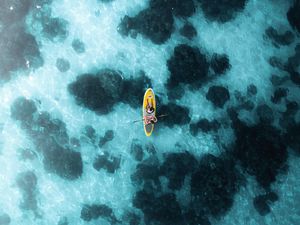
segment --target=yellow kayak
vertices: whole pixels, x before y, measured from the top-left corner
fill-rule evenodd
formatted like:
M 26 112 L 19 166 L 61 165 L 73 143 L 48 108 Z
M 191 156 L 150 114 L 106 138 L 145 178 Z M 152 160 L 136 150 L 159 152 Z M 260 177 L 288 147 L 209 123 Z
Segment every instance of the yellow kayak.
M 144 95 L 143 104 L 143 118 L 147 117 L 145 116 L 150 116 L 154 115 L 155 117 L 156 111 L 156 104 L 154 91 L 150 88 L 148 88 L 145 93 Z M 144 129 L 146 136 L 150 136 L 152 133 L 154 128 L 154 124 L 150 123 L 151 124 L 147 124 L 146 125 L 145 120 L 143 120 L 144 128 Z M 147 113 L 146 109 L 148 105 L 154 108 L 154 112 L 151 114 Z

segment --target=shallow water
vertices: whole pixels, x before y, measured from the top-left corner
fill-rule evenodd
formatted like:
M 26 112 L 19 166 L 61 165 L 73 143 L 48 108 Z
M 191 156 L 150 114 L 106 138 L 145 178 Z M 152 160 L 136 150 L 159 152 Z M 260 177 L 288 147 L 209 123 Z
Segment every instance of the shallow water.
M 65 0 L 20 0 L 11 2 L 5 0 L 0 3 L 0 83 L 0 126 L 0 225 L 9 224 L 125 224 L 135 225 L 236 224 L 300 224 L 299 198 L 300 174 L 299 165 L 300 139 L 300 115 L 297 108 L 300 103 L 300 40 L 299 1 L 237 0 L 229 4 L 222 0 L 209 1 L 201 0 L 180 1 L 140 0 L 83 1 Z M 157 100 L 157 115 L 168 114 L 160 118 L 151 137 L 145 137 L 142 123 L 131 122 L 141 118 L 144 91 L 150 87 L 155 91 Z M 185 38 L 181 29 L 187 23 L 194 27 Z M 278 64 L 272 66 L 269 59 L 275 56 Z M 287 15 L 289 11 L 294 15 L 292 22 Z M 270 27 L 274 27 L 272 35 L 266 32 Z M 221 61 L 216 59 L 216 54 L 223 57 Z

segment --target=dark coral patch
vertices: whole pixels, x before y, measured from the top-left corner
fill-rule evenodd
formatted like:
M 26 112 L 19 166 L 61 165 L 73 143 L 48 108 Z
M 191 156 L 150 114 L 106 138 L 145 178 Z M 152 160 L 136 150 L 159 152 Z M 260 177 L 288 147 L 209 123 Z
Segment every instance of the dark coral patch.
M 152 156 L 144 160 L 136 166 L 136 170 L 134 174 L 131 175 L 131 179 L 134 183 L 141 184 L 148 184 L 148 186 L 153 187 L 157 187 L 155 188 L 160 189 L 160 184 L 159 180 L 160 172 L 160 165 L 158 159 L 154 156 Z
M 140 76 L 136 78 L 132 78 L 123 80 L 123 87 L 120 96 L 120 100 L 126 104 L 129 104 L 131 107 L 136 108 L 140 107 L 141 101 L 143 98 L 144 93 L 146 87 L 151 87 L 151 81 L 143 72 Z
M 19 69 L 24 70 L 30 68 L 34 69 L 39 67 L 43 65 L 43 60 L 40 53 L 35 37 L 28 33 L 25 28 L 25 19 L 27 15 L 30 11 L 37 3 L 32 0 L 16 1 L 5 0 L 1 1 L 0 16 L 0 47 L 1 51 L 0 60 L 0 72 L 1 76 L 0 79 L 7 81 L 11 78 L 13 72 Z
M 170 224 L 179 225 L 183 224 L 183 218 L 180 206 L 176 199 L 176 197 L 173 193 L 169 193 L 156 197 L 152 192 L 148 192 L 144 190 L 137 192 L 133 200 L 133 205 L 137 208 L 141 209 L 144 214 L 144 219 L 146 224 L 166 224 L 164 225 Z
M 140 102 L 143 97 L 145 87 L 151 86 L 151 81 L 147 76 L 143 74 L 139 77 L 134 79 L 132 78 L 125 80 L 120 72 L 108 69 L 104 69 L 95 74 L 84 74 L 77 77 L 76 81 L 68 85 L 68 91 L 74 96 L 76 101 L 78 105 L 81 105 L 99 114 L 107 114 L 113 110 L 113 107 L 116 103 L 121 102 L 128 104 L 132 107 L 136 108 L 140 106 Z
M 192 176 L 191 181 L 191 193 L 193 197 L 192 204 L 196 212 L 202 213 L 216 217 L 223 215 L 232 207 L 233 203 L 233 198 L 236 192 L 238 191 L 241 184 L 241 178 L 239 172 L 235 168 L 235 164 L 232 160 L 219 158 L 209 154 L 208 154 L 201 158 L 198 169 L 196 171 Z
M 137 16 L 133 17 L 126 16 L 122 19 L 120 24 L 118 28 L 119 33 L 126 36 L 129 34 L 134 37 L 134 32 L 140 33 L 144 36 L 149 39 L 156 44 L 162 44 L 166 42 L 170 37 L 172 33 L 173 29 L 173 24 L 174 20 L 172 14 L 169 10 L 165 10 L 162 12 L 148 8 L 140 12 Z
M 133 156 L 136 161 L 142 161 L 144 156 L 144 152 L 141 144 L 137 139 L 133 139 L 130 150 L 131 155 Z
M 80 40 L 78 39 L 74 39 L 72 42 L 72 47 L 76 53 L 81 54 L 85 52 L 85 47 L 84 43 Z
M 10 216 L 6 213 L 2 213 L 4 214 L 0 214 L 0 225 L 9 225 L 11 221 L 11 220 Z
M 182 153 L 172 153 L 168 154 L 165 156 L 165 160 L 161 167 L 161 175 L 167 177 L 169 180 L 168 187 L 172 190 L 178 190 L 182 187 L 186 175 L 192 173 L 196 169 L 197 165 L 197 161 L 190 153 L 186 152 Z
M 22 193 L 23 199 L 20 205 L 21 209 L 36 211 L 38 207 L 37 206 L 38 203 L 37 202 L 36 196 L 37 192 L 37 178 L 35 174 L 31 171 L 25 171 L 27 172 L 20 173 L 17 177 L 16 181 L 17 185 Z
M 14 102 L 11 108 L 11 117 L 16 120 L 18 120 L 24 122 L 31 122 L 33 118 L 33 115 L 37 110 L 36 106 L 33 100 L 30 100 L 23 97 L 18 97 Z
M 278 200 L 278 195 L 274 192 L 269 192 L 269 193 L 262 195 L 260 195 L 254 198 L 253 200 L 253 204 L 258 213 L 262 216 L 264 216 L 271 212 L 270 206 L 269 206 L 271 202 L 274 202 Z
M 286 97 L 288 93 L 288 89 L 284 88 L 277 88 L 274 92 L 273 96 L 271 97 L 271 101 L 275 104 L 277 104 L 281 102 L 282 98 L 285 98 Z
M 274 116 L 272 108 L 266 104 L 262 104 L 260 105 L 256 108 L 256 112 L 258 116 L 261 123 L 271 124 L 274 120 Z
M 104 152 L 104 154 L 102 155 L 96 156 L 98 157 L 94 160 L 93 167 L 98 171 L 100 171 L 102 169 L 106 170 L 109 173 L 116 173 L 114 172 L 120 168 L 120 165 L 121 161 L 120 157 L 116 157 L 111 155 L 110 156 L 108 152 Z
M 217 131 L 221 126 L 221 124 L 216 120 L 208 121 L 210 120 L 205 119 L 201 119 L 197 122 L 192 124 L 190 124 L 190 131 L 193 136 L 196 136 L 198 134 L 199 130 L 206 133 L 212 131 Z
M 251 85 L 247 86 L 247 94 L 249 97 L 254 96 L 257 94 L 257 87 L 253 84 L 249 84 Z
M 50 114 L 46 112 L 41 112 L 37 113 L 37 108 L 32 100 L 28 100 L 23 97 L 18 97 L 11 106 L 11 117 L 21 123 L 21 127 L 25 130 L 27 134 L 32 140 L 35 146 L 36 150 L 40 152 L 44 157 L 43 162 L 45 170 L 51 173 L 53 173 L 63 178 L 71 180 L 75 179 L 81 176 L 83 169 L 81 154 L 72 150 L 69 145 L 69 139 L 65 124 L 60 120 L 51 118 Z
M 212 21 L 217 21 L 223 23 L 227 22 L 235 18 L 238 12 L 242 11 L 245 7 L 247 0 L 229 0 L 231 1 L 225 0 L 198 0 L 204 13 L 205 17 Z
M 89 139 L 93 141 L 95 140 L 96 136 L 96 130 L 92 127 L 94 126 L 88 125 L 84 127 L 83 134 Z
M 128 36 L 129 34 L 134 38 L 138 32 L 156 44 L 163 44 L 170 38 L 174 28 L 173 26 L 174 20 L 172 15 L 185 18 L 191 16 L 195 11 L 195 6 L 193 1 L 191 0 L 182 1 L 178 0 L 151 0 L 148 7 L 140 12 L 134 17 L 125 16 L 121 21 L 118 27 L 118 32 L 122 35 Z
M 104 136 L 100 138 L 98 146 L 101 147 L 102 147 L 108 142 L 112 140 L 113 140 L 114 136 L 114 131 L 112 130 L 107 130 L 104 135 Z
M 192 40 L 196 35 L 197 37 L 197 31 L 192 24 L 187 22 L 188 23 L 185 23 L 183 27 L 179 30 L 180 34 L 190 40 Z
M 48 171 L 56 174 L 63 178 L 71 180 L 76 179 L 82 174 L 83 170 L 82 160 L 81 155 L 79 152 L 72 151 L 71 149 L 58 145 L 53 139 L 50 139 L 46 142 L 45 140 L 45 145 L 47 149 L 43 148 L 44 157 L 43 161 L 44 165 L 44 168 Z
M 85 221 L 89 221 L 97 219 L 100 217 L 101 217 L 107 220 L 112 224 L 114 224 L 118 221 L 111 208 L 104 204 L 94 204 L 92 205 L 84 205 L 81 211 L 81 219 Z
M 44 16 L 42 22 L 43 29 L 42 31 L 46 38 L 47 38 L 52 41 L 63 41 L 67 38 L 69 34 L 68 29 L 69 23 L 65 20 L 61 18 L 56 18 L 58 17 L 52 18 L 53 17 Z
M 282 34 L 279 34 L 277 30 L 275 28 L 271 27 L 270 27 L 266 29 L 265 33 L 269 39 L 270 38 L 273 42 L 273 43 L 275 46 L 282 45 L 289 45 L 293 42 L 295 38 L 294 34 L 290 31 L 287 31 Z
M 295 0 L 293 5 L 290 8 L 287 13 L 287 17 L 289 22 L 291 26 L 300 32 L 300 2 L 299 0 Z
M 60 219 L 57 224 L 58 225 L 69 225 L 69 223 L 67 217 L 64 217 L 60 218 Z
M 290 147 L 299 155 L 300 153 L 300 123 L 296 123 L 293 121 L 291 121 L 287 127 L 287 130 L 284 136 L 287 144 Z
M 195 6 L 193 0 L 183 0 L 185 1 L 179 0 L 151 0 L 149 4 L 152 9 L 160 11 L 167 10 L 171 11 L 174 15 L 174 16 L 183 17 L 188 17 L 192 16 L 195 11 Z
M 5 25 L 13 24 L 13 23 L 22 21 L 28 13 L 31 7 L 32 7 L 33 2 L 32 0 L 14 1 L 8 0 L 4 0 L 2 1 L 1 2 L 0 17 L 0 21 Z
M 259 123 L 253 126 L 248 126 L 239 120 L 238 115 L 235 111 L 230 111 L 230 116 L 233 122 L 233 126 L 235 133 L 236 137 L 236 141 L 234 151 L 234 156 L 240 161 L 242 166 L 246 172 L 255 177 L 257 181 L 261 186 L 265 188 L 269 188 L 272 182 L 276 181 L 276 177 L 280 172 L 284 172 L 287 167 L 287 163 L 286 165 L 288 155 L 287 150 L 282 137 L 280 131 L 276 129 L 268 124 L 264 123 Z
M 211 61 L 211 67 L 216 74 L 223 74 L 228 70 L 231 68 L 231 67 L 228 56 L 225 54 L 215 54 L 217 53 L 213 54 Z
M 75 82 L 69 84 L 68 89 L 71 94 L 75 97 L 77 104 L 82 105 L 100 114 L 105 114 L 109 113 L 114 105 L 118 100 L 121 89 L 122 82 L 122 78 L 117 72 L 110 70 L 103 70 L 96 74 L 97 75 L 91 74 L 85 74 L 78 76 Z
M 128 212 L 123 216 L 122 221 L 124 224 L 124 221 L 128 223 L 130 225 L 140 225 L 141 223 L 141 218 L 136 214 L 132 212 Z
M 174 103 L 168 103 L 167 105 L 163 105 L 158 108 L 158 112 L 162 115 L 168 115 L 162 119 L 161 120 L 162 123 L 169 127 L 173 127 L 175 125 L 184 125 L 189 123 L 191 119 L 189 115 L 189 109 L 186 107 L 177 105 Z
M 224 104 L 230 99 L 230 95 L 228 89 L 224 87 L 220 86 L 211 86 L 208 91 L 206 95 L 206 99 L 212 102 L 216 107 L 223 108 Z
M 24 70 L 30 68 L 37 68 L 43 65 L 43 60 L 40 53 L 37 42 L 36 43 L 35 37 L 25 31 L 23 27 L 18 25 L 14 26 L 5 27 L 0 33 L 0 46 L 1 50 L 0 61 L 0 67 L 1 79 L 5 80 L 9 80 L 11 76 L 11 72 L 15 71 L 19 69 L 23 69 Z
M 205 55 L 201 53 L 199 49 L 185 44 L 180 44 L 174 48 L 174 52 L 172 57 L 167 61 L 167 65 L 170 72 L 170 76 L 168 80 L 168 86 L 171 88 L 177 87 L 179 83 L 189 84 L 193 86 L 197 86 L 199 87 L 207 75 L 209 64 L 207 60 Z
M 63 58 L 57 58 L 56 62 L 56 66 L 59 71 L 62 72 L 67 72 L 70 68 L 70 62 L 67 60 Z
M 298 103 L 294 101 L 290 102 L 291 101 L 287 101 L 286 106 L 286 110 L 282 113 L 282 117 L 280 119 L 280 125 L 283 129 L 290 130 L 290 128 L 296 125 L 297 124 L 295 120 L 295 115 L 297 114 L 299 107 Z M 289 141 L 288 144 L 289 146 Z
M 284 65 L 284 69 L 288 71 L 288 72 L 293 71 L 297 71 L 298 68 L 300 64 L 300 43 L 298 43 L 295 48 L 295 54 L 289 57 L 287 62 L 285 66 Z

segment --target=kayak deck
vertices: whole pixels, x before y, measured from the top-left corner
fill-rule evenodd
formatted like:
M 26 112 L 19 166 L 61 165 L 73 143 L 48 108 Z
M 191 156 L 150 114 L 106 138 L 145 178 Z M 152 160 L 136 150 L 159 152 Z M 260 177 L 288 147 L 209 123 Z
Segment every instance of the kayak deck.
M 146 111 L 146 106 L 150 104 L 154 109 L 154 110 L 153 114 L 150 114 L 155 116 L 156 112 L 156 104 L 154 91 L 150 88 L 148 88 L 145 93 L 144 95 L 143 104 L 143 119 L 146 116 L 150 116 Z M 144 129 L 146 136 L 150 136 L 152 133 L 154 128 L 154 124 L 146 124 L 144 119 L 143 125 L 144 123 Z

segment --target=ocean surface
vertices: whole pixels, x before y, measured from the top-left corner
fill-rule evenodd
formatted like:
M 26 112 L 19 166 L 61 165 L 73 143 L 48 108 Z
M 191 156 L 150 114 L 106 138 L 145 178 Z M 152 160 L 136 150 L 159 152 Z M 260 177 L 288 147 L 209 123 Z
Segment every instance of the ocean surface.
M 47 0 L 0 0 L 0 225 L 210 225 L 300 225 L 300 220 L 300 46 L 300 0 Z M 142 101 L 146 88 L 152 88 L 156 94 L 158 122 L 151 137 L 145 137 L 142 122 L 132 122 L 142 118 Z

